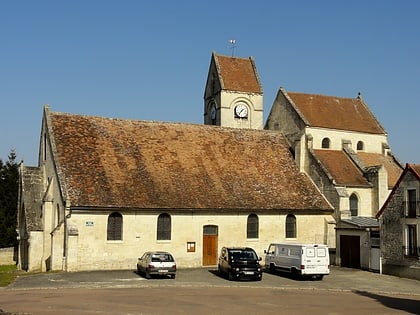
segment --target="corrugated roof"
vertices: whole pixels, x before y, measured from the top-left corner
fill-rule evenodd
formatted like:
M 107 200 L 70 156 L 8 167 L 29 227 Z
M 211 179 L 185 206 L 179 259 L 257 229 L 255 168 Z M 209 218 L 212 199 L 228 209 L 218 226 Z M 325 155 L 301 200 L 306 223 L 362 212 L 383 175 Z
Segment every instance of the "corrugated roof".
M 213 54 L 217 67 L 218 67 L 222 90 L 226 90 L 244 92 L 259 93 L 263 92 L 255 64 L 252 57 L 246 58 L 231 57 Z
M 363 174 L 359 169 L 343 151 L 335 150 L 327 150 L 313 150 L 314 155 L 328 171 L 338 185 L 353 186 L 362 186 L 370 187 L 369 183 L 363 175 Z
M 234 209 L 243 210 L 266 209 L 308 209 L 333 211 L 331 207 L 305 174 L 299 172 L 289 152 L 287 144 L 280 133 L 256 130 L 242 130 L 201 125 L 152 122 L 54 113 L 50 113 L 47 121 L 51 121 L 50 132 L 55 143 L 57 164 L 64 180 L 67 193 L 73 207 L 104 207 L 160 209 Z
M 393 187 L 397 182 L 399 178 L 403 171 L 403 168 L 395 160 L 392 156 L 380 154 L 381 153 L 376 153 L 358 152 L 357 155 L 362 161 L 365 167 L 383 165 L 387 171 L 388 175 L 388 186 Z
M 385 131 L 377 120 L 362 100 L 361 98 L 344 98 L 312 94 L 288 92 L 287 94 L 294 104 L 298 111 L 302 114 L 305 121 L 312 127 L 319 127 L 331 129 L 354 131 L 373 134 L 385 134 Z

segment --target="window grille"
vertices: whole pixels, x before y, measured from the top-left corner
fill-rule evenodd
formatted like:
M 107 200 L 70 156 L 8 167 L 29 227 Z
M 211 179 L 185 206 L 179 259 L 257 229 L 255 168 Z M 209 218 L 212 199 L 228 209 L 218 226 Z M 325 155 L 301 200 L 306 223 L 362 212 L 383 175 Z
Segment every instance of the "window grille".
M 107 240 L 122 240 L 122 215 L 119 213 L 113 212 L 115 213 L 110 214 L 108 218 L 107 231 Z

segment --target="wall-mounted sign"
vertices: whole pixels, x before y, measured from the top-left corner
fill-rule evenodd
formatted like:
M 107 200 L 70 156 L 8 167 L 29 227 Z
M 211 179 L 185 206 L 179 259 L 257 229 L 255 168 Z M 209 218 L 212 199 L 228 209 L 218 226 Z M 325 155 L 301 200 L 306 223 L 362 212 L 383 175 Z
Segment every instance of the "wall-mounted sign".
M 94 226 L 94 222 L 92 221 L 87 221 L 86 220 L 85 225 L 89 227 Z
M 193 242 L 187 242 L 187 252 L 195 252 L 195 244 L 197 243 Z

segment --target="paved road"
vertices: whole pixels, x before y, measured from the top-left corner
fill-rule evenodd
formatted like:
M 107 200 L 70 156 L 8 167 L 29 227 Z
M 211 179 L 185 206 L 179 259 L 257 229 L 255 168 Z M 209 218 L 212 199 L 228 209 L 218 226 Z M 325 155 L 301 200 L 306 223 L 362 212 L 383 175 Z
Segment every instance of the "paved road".
M 180 314 L 298 314 L 420 314 L 420 281 L 405 279 L 358 270 L 333 267 L 330 275 L 319 281 L 295 280 L 284 276 L 264 273 L 262 282 L 231 282 L 218 276 L 214 269 L 197 269 L 179 270 L 175 280 L 162 278 L 147 280 L 132 271 L 85 272 L 75 273 L 47 273 L 20 277 L 10 286 L 0 290 L 0 309 L 11 312 L 24 312 L 35 315 L 40 314 Z

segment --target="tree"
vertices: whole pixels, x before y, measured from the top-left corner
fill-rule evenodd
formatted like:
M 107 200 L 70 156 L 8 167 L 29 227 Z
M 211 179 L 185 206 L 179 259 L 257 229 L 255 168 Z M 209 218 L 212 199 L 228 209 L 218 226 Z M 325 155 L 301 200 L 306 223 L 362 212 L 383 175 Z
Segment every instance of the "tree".
M 19 166 L 16 162 L 16 155 L 13 149 L 8 157 L 8 161 L 4 164 L 0 158 L 0 248 L 11 247 L 17 246 L 17 235 L 16 231 L 17 221 L 17 208 L 18 200 L 19 178 Z

